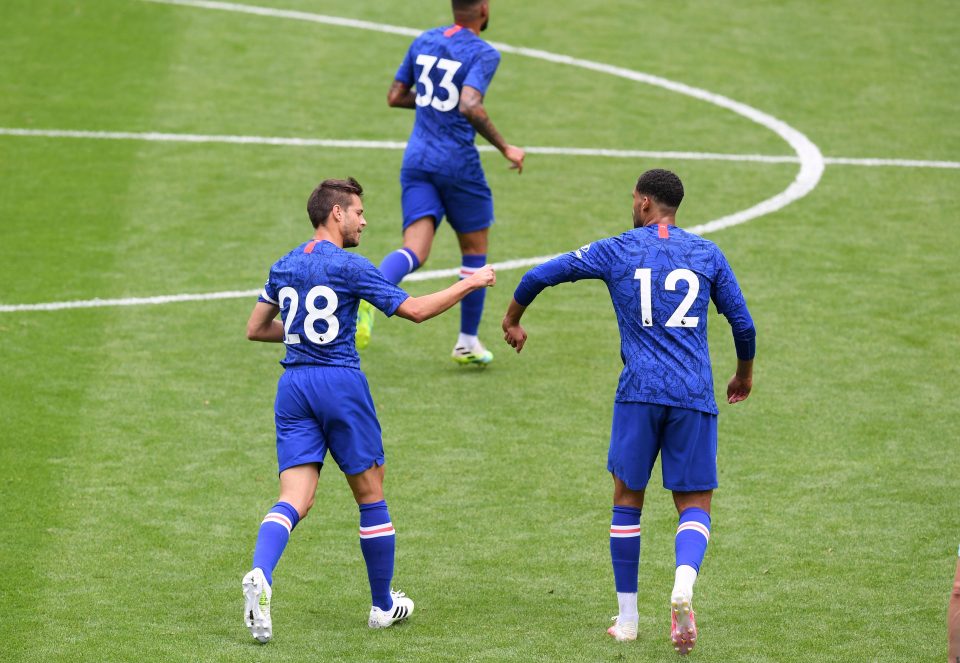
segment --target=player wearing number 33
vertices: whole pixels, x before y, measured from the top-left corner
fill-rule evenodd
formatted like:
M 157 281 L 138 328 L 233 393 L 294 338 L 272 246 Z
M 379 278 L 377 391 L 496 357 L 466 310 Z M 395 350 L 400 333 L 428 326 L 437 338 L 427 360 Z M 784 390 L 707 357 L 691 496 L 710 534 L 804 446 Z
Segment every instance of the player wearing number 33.
M 394 284 L 426 263 L 437 228 L 444 217 L 456 233 L 462 257 L 460 275 L 463 279 L 487 263 L 489 227 L 494 223 L 493 201 L 474 142 L 477 132 L 500 150 L 513 167 L 522 172 L 525 151 L 507 143 L 491 122 L 482 101 L 501 60 L 498 51 L 478 36 L 489 23 L 489 0 L 451 0 L 455 24 L 426 31 L 412 42 L 387 95 L 391 107 L 415 109 L 415 123 L 404 154 L 400 177 L 403 220 L 403 246 L 384 257 L 379 270 Z M 494 357 L 479 341 L 478 332 L 486 296 L 482 289 L 466 297 L 461 304 L 460 332 L 452 353 L 453 360 L 462 365 L 486 366 Z M 370 340 L 374 321 L 372 309 L 364 302 L 359 309 L 357 343 L 362 350 Z
M 420 322 L 446 311 L 468 294 L 496 283 L 494 271 L 488 265 L 443 291 L 415 298 L 385 279 L 367 259 L 343 249 L 357 246 L 366 225 L 359 182 L 351 179 L 323 181 L 308 198 L 307 211 L 315 231 L 313 237 L 276 261 L 248 322 L 247 335 L 250 340 L 283 343 L 287 346 L 275 401 L 276 446 L 279 465 L 280 498 L 260 524 L 251 571 L 243 578 L 244 620 L 256 640 L 267 643 L 272 637 L 271 601 L 274 570 L 294 528 L 312 507 L 320 471 L 328 450 L 345 476 L 359 507 L 359 537 L 373 598 L 368 620 L 370 628 L 384 628 L 410 616 L 414 603 L 401 592 L 391 591 L 396 534 L 383 496 L 384 456 L 380 427 L 366 379 L 361 370 L 354 338 L 358 303 L 362 297 L 386 314 Z
M 751 391 L 755 328 L 735 276 L 720 249 L 711 242 L 675 226 L 675 216 L 684 194 L 682 183 L 672 171 L 649 170 L 640 177 L 633 192 L 633 230 L 589 244 L 530 270 L 522 279 L 502 323 L 506 341 L 520 353 L 527 336 L 519 321 L 526 308 L 545 287 L 587 278 L 604 280 L 609 291 L 620 330 L 623 367 L 615 399 L 608 463 L 614 482 L 614 504 L 610 535 L 610 548 L 620 612 L 608 633 L 621 641 L 636 639 L 638 623 L 637 596 L 640 545 L 640 518 L 645 490 L 658 454 L 661 458 L 664 486 L 672 491 L 680 519 L 675 541 L 676 563 L 675 583 L 671 597 L 671 638 L 678 653 L 685 654 L 696 644 L 696 628 L 692 606 L 693 587 L 710 537 L 710 501 L 717 484 L 717 414 L 707 337 L 707 318 L 710 299 L 732 326 L 738 364 L 727 390 L 728 404 L 746 399 Z

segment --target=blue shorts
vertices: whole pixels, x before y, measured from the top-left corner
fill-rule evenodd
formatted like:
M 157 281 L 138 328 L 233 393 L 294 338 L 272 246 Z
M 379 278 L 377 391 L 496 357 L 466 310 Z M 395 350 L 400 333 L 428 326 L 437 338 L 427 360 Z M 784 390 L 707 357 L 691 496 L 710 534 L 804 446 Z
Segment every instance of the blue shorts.
M 692 409 L 644 403 L 615 403 L 607 469 L 633 490 L 644 490 L 649 481 L 658 453 L 661 455 L 663 486 L 669 490 L 684 492 L 710 490 L 717 488 L 717 416 Z
M 401 172 L 401 199 L 404 229 L 419 219 L 429 216 L 435 217 L 435 229 L 444 217 L 457 233 L 467 233 L 488 228 L 494 221 L 492 194 L 482 172 L 478 171 L 474 178 L 454 177 L 417 169 L 403 168 Z
M 286 369 L 279 379 L 275 407 L 275 417 L 279 471 L 309 463 L 323 463 L 328 449 L 342 472 L 348 475 L 358 474 L 385 461 L 381 431 L 366 378 L 360 370 L 351 368 L 318 366 L 314 367 L 294 367 Z

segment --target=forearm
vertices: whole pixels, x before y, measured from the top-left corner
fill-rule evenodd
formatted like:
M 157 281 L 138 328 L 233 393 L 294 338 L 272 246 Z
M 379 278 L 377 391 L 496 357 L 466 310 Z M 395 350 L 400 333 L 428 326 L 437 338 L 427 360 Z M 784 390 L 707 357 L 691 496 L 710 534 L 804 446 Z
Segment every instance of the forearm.
M 252 328 L 248 327 L 247 334 L 247 338 L 252 341 L 271 342 L 279 343 L 283 341 L 285 336 L 282 322 L 278 320 L 272 320 L 266 324 Z
M 742 380 L 752 380 L 753 359 L 746 360 L 738 358 L 735 376 Z
M 504 153 L 507 148 L 508 144 L 496 128 L 491 120 L 482 104 L 476 103 L 462 109 L 462 113 L 468 120 L 477 132 L 500 151 Z
M 410 86 L 399 81 L 395 81 L 388 92 L 387 102 L 389 106 L 401 108 L 416 109 L 416 90 Z
M 464 279 L 441 291 L 419 297 L 411 297 L 404 301 L 397 309 L 396 314 L 406 319 L 419 323 L 434 317 L 446 311 L 462 300 L 466 296 L 478 288 L 472 281 Z
M 259 302 L 255 305 L 247 324 L 246 333 L 248 340 L 266 342 L 282 342 L 285 336 L 282 322 L 276 319 L 280 311 L 276 305 L 265 302 Z
M 504 318 L 503 324 L 505 327 L 518 325 L 527 307 L 520 304 L 514 299 L 512 299 Z

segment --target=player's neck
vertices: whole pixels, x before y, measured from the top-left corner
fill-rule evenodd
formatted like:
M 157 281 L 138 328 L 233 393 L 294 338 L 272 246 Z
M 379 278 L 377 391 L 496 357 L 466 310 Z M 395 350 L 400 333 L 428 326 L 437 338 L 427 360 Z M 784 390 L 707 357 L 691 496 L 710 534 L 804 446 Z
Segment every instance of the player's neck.
M 473 33 L 477 36 L 481 35 L 480 34 L 480 28 L 483 22 L 478 22 L 474 23 L 467 21 L 466 22 L 456 21 L 455 24 L 459 28 L 467 30 Z
M 323 226 L 319 226 L 316 231 L 312 239 L 318 241 L 327 241 L 342 249 L 343 247 L 343 238 L 339 236 L 335 236 L 331 233 Z
M 675 215 L 662 215 L 655 217 L 648 220 L 643 224 L 643 227 L 658 225 L 676 225 Z

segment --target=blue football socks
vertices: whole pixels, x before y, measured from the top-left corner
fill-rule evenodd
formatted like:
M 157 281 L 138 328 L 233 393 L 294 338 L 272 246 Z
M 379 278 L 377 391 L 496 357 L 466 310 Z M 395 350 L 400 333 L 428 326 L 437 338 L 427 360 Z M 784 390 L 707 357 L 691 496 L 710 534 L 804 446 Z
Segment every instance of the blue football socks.
M 394 568 L 395 542 L 395 531 L 391 522 L 386 502 L 382 500 L 374 503 L 359 505 L 360 515 L 360 546 L 366 564 L 373 605 L 385 611 L 392 609 L 393 601 L 390 592 Z
M 412 250 L 404 247 L 389 254 L 384 258 L 379 267 L 379 270 L 388 281 L 395 284 L 399 284 L 406 275 L 414 271 L 420 267 L 420 261 Z
M 486 288 L 481 288 L 467 295 L 461 302 L 461 321 L 460 334 L 476 337 L 483 312 Z M 464 254 L 462 258 L 462 264 L 460 272 L 460 279 L 466 278 L 480 269 L 486 264 L 486 254 Z
M 710 535 L 710 527 L 711 519 L 707 512 L 699 508 L 692 507 L 684 510 L 680 515 L 675 541 L 675 554 L 677 567 L 686 565 L 698 572 L 704 558 Z
M 290 537 L 292 531 L 300 520 L 298 512 L 291 504 L 284 502 L 278 502 L 268 513 L 263 520 L 259 530 L 253 558 L 253 568 L 261 568 L 268 583 L 272 586 L 272 574 Z
M 641 510 L 633 507 L 623 506 L 614 506 L 610 531 L 610 550 L 617 593 L 636 593 L 638 589 L 638 576 L 641 541 L 641 530 L 640 526 Z

